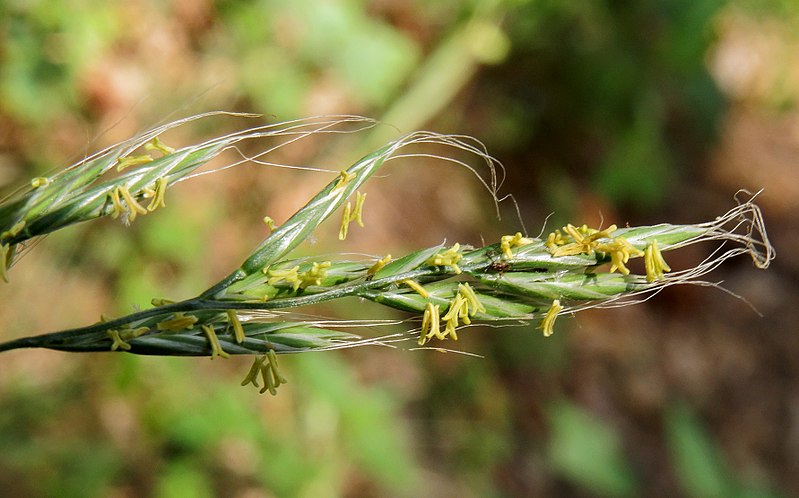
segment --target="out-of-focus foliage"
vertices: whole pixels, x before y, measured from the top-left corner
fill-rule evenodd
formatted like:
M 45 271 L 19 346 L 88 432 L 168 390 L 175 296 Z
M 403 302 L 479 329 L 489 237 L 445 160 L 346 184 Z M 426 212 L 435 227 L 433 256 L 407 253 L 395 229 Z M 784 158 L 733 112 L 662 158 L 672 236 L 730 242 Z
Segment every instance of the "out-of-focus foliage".
M 642 221 L 642 210 L 659 221 L 691 222 L 725 210 L 734 189 L 772 183 L 762 199 L 794 199 L 796 147 L 773 142 L 771 136 L 789 137 L 796 99 L 792 91 L 796 61 L 759 57 L 783 38 L 740 46 L 741 25 L 759 33 L 796 33 L 797 7 L 790 0 L 563 1 L 298 1 L 252 0 L 154 2 L 8 0 L 0 3 L 0 188 L 19 183 L 170 117 L 213 108 L 261 112 L 279 121 L 310 114 L 357 113 L 386 118 L 406 132 L 418 127 L 476 135 L 507 165 L 509 183 L 533 235 L 551 210 L 564 221 Z M 275 399 L 237 386 L 248 366 L 246 360 L 167 359 L 20 351 L 0 357 L 0 490 L 18 496 L 551 496 L 620 495 L 763 496 L 799 493 L 799 461 L 789 418 L 799 386 L 790 313 L 797 269 L 786 261 L 785 280 L 724 275 L 767 316 L 757 320 L 742 303 L 702 291 L 657 296 L 659 305 L 587 314 L 545 340 L 532 329 L 471 330 L 454 346 L 483 355 L 482 359 L 430 352 L 360 351 L 280 358 L 289 383 Z M 0 337 L 6 339 L 66 327 L 145 305 L 153 297 L 186 297 L 224 274 L 263 234 L 260 218 L 290 213 L 304 201 L 318 178 L 265 170 L 238 170 L 179 186 L 164 209 L 130 228 L 105 223 L 54 234 L 30 252 L 15 269 L 15 285 L 0 288 Z M 519 228 L 511 215 L 498 224 L 470 195 L 477 190 L 444 169 L 393 170 L 391 187 L 370 194 L 364 234 L 351 236 L 361 251 L 402 253 L 409 238 L 489 240 Z M 771 161 L 736 176 L 709 166 L 715 145 L 726 140 Z M 732 75 L 753 67 L 776 76 L 765 82 L 753 77 L 734 95 L 716 69 L 720 51 L 730 55 Z M 293 155 L 296 162 L 327 162 L 324 144 L 314 143 Z M 339 252 L 321 233 L 314 252 Z M 776 241 L 797 248 L 793 237 L 776 232 Z M 330 312 L 363 313 L 372 308 L 360 305 Z

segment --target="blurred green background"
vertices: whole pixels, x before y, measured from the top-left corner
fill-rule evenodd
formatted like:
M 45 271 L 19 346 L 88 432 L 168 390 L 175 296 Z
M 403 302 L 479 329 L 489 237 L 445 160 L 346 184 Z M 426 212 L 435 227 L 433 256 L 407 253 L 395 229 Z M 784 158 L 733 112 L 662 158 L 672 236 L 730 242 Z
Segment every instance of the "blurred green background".
M 544 340 L 533 327 L 469 330 L 455 346 L 484 358 L 432 352 L 364 348 L 280 358 L 288 383 L 274 399 L 238 386 L 248 359 L 226 361 L 15 351 L 0 356 L 0 489 L 5 496 L 119 497 L 530 496 L 799 496 L 799 344 L 796 335 L 799 264 L 789 256 L 799 245 L 796 211 L 799 205 L 799 5 L 787 0 L 658 0 L 573 2 L 546 0 L 418 0 L 38 1 L 0 1 L 0 188 L 9 188 L 170 118 L 216 109 L 263 113 L 269 122 L 332 113 L 358 113 L 389 123 L 367 134 L 304 142 L 274 161 L 343 168 L 349 158 L 419 128 L 477 136 L 507 168 L 506 193 L 513 193 L 529 231 L 535 235 L 550 212 L 549 228 L 565 223 L 689 223 L 709 220 L 731 207 L 736 189 L 766 189 L 759 199 L 780 257 L 768 272 L 757 272 L 748 260 L 733 261 L 712 277 L 753 304 L 705 287 L 668 289 L 649 302 L 631 308 L 591 311 L 558 322 L 554 337 Z M 12 271 L 12 284 L 0 287 L 0 341 L 79 325 L 146 305 L 152 297 L 187 298 L 225 275 L 265 233 L 260 220 L 266 213 L 281 223 L 328 179 L 321 174 L 246 166 L 183 184 L 169 192 L 168 207 L 127 228 L 109 220 L 69 229 L 39 243 Z M 456 168 L 416 161 L 370 183 L 365 230 L 354 230 L 344 247 L 334 239 L 335 226 L 325 227 L 307 251 L 394 254 L 446 240 L 477 244 L 520 229 L 511 205 L 500 222 L 474 179 Z M 171 145 L 184 145 L 228 130 L 228 122 L 176 132 Z M 669 260 L 676 268 L 700 261 L 712 247 L 675 253 Z M 351 305 L 322 311 L 349 317 Z M 357 312 L 388 316 L 372 307 Z

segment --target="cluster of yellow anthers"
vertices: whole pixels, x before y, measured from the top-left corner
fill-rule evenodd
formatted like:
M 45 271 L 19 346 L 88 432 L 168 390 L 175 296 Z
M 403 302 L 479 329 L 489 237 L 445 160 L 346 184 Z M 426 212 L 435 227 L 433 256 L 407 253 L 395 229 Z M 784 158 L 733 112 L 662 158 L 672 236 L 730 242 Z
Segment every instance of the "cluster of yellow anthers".
M 584 225 L 579 227 L 569 224 L 563 228 L 565 235 L 560 230 L 550 233 L 545 243 L 551 254 L 555 257 L 583 254 L 592 254 L 596 251 L 611 255 L 611 274 L 617 270 L 624 275 L 631 273 L 626 265 L 630 257 L 642 256 L 644 253 L 630 244 L 624 237 L 612 237 L 612 233 L 617 230 L 617 225 L 612 225 L 603 230 L 592 229 Z M 601 239 L 611 239 L 610 242 L 599 243 Z
M 448 336 L 454 340 L 458 339 L 456 331 L 460 321 L 467 325 L 471 323 L 470 317 L 474 316 L 477 312 L 485 312 L 486 310 L 468 283 L 458 284 L 458 292 L 449 304 L 446 315 L 440 317 L 440 306 L 428 301 L 424 312 L 418 344 L 422 345 L 432 338 L 443 340 Z M 446 323 L 443 332 L 439 326 L 442 319 Z
M 511 249 L 513 247 L 521 247 L 532 243 L 534 241 L 529 238 L 523 237 L 521 233 L 517 232 L 516 234 L 512 235 L 506 235 L 501 237 L 501 250 L 505 257 L 509 259 L 513 257 Z
M 139 204 L 129 190 L 127 186 L 120 186 L 113 190 L 109 193 L 113 206 L 112 218 L 116 219 L 123 214 L 127 215 L 126 222 L 133 222 L 138 214 L 145 215 L 149 212 L 153 212 L 160 207 L 166 207 L 165 200 L 165 194 L 168 183 L 166 178 L 162 177 L 156 180 L 153 188 L 147 187 L 143 190 L 143 197 L 152 199 L 146 208 Z
M 261 395 L 268 390 L 272 395 L 276 395 L 276 388 L 283 384 L 287 383 L 286 379 L 280 375 L 277 362 L 277 356 L 274 350 L 270 349 L 265 355 L 255 358 L 252 366 L 249 372 L 240 385 L 244 386 L 251 383 L 257 388 L 260 387 L 257 380 L 259 372 L 263 380 L 264 385 L 260 390 Z
M 664 259 L 656 241 L 652 241 L 647 246 L 644 252 L 645 267 L 647 275 L 647 281 L 651 283 L 664 277 L 664 272 L 672 271 Z
M 117 158 L 117 171 L 121 171 L 129 167 L 147 163 L 153 161 L 153 158 L 148 154 L 144 154 L 140 155 L 134 155 Z M 157 137 L 156 137 L 144 146 L 147 151 L 157 151 L 165 156 L 174 153 L 175 149 L 165 144 Z
M 345 240 L 348 233 L 349 224 L 354 221 L 362 228 L 365 226 L 362 217 L 363 205 L 365 201 L 366 193 L 356 192 L 356 199 L 354 208 L 349 200 L 344 208 L 340 230 L 338 236 L 339 240 Z
M 272 285 L 282 282 L 292 285 L 293 290 L 303 289 L 311 285 L 322 285 L 323 280 L 327 274 L 327 269 L 333 264 L 329 261 L 319 263 L 314 262 L 309 270 L 299 273 L 299 265 L 289 269 L 272 269 L 266 268 L 262 271 L 268 275 L 267 284 Z
M 450 248 L 442 252 L 437 253 L 431 257 L 426 262 L 427 265 L 436 266 L 446 266 L 451 267 L 455 274 L 460 274 L 461 270 L 457 263 L 464 257 L 460 252 L 460 244 L 456 243 Z

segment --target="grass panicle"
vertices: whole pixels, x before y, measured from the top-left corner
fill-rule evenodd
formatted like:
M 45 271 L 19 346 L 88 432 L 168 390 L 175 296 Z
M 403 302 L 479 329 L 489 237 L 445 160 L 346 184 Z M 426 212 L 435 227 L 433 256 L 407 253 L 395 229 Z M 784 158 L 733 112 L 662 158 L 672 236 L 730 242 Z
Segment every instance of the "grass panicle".
M 28 347 L 80 352 L 122 351 L 134 354 L 188 356 L 256 355 L 254 365 L 244 383 L 256 384 L 260 373 L 266 392 L 286 381 L 278 374 L 275 354 L 304 352 L 413 341 L 426 348 L 443 340 L 456 340 L 463 329 L 479 324 L 536 324 L 546 337 L 554 333 L 556 317 L 595 307 L 623 306 L 647 299 L 667 286 L 690 283 L 715 286 L 702 278 L 729 258 L 749 253 L 758 268 L 767 268 L 775 253 L 766 235 L 762 214 L 752 195 L 712 222 L 696 224 L 662 224 L 618 229 L 614 224 L 604 229 L 570 225 L 539 239 L 518 233 L 499 237 L 496 243 L 478 247 L 457 243 L 424 248 L 398 258 L 389 256 L 353 259 L 342 256 L 290 258 L 290 253 L 339 208 L 344 208 L 342 232 L 352 220 L 362 226 L 363 184 L 388 161 L 401 157 L 434 157 L 465 166 L 477 174 L 477 169 L 457 157 L 433 156 L 415 147 L 433 144 L 472 154 L 483 162 L 489 174 L 477 177 L 496 200 L 501 168 L 480 143 L 467 137 L 420 132 L 407 135 L 361 158 L 345 170 L 330 172 L 330 183 L 280 226 L 270 226 L 271 232 L 232 273 L 193 298 L 177 302 L 155 300 L 152 308 L 80 328 L 23 338 L 0 345 L 0 351 Z M 282 137 L 278 146 L 219 169 L 242 163 L 268 164 L 263 156 L 277 148 L 311 134 L 345 131 L 375 124 L 364 118 L 340 116 L 305 120 L 253 128 L 182 149 L 171 149 L 158 139 L 163 132 L 188 120 L 172 123 L 95 156 L 52 177 L 1 206 L 4 258 L 25 240 L 74 223 L 109 214 L 132 218 L 152 210 L 143 206 L 147 186 L 155 185 L 150 199 L 163 208 L 163 191 L 172 184 L 206 172 L 194 172 L 201 164 L 240 141 L 260 137 Z M 331 320 L 298 313 L 302 307 L 350 297 L 365 299 L 409 313 L 405 321 Z M 667 263 L 667 252 L 707 241 L 718 243 L 705 260 L 691 268 L 672 270 Z M 95 179 L 141 147 L 162 156 L 124 168 L 127 173 L 94 186 Z M 401 332 L 375 333 L 375 328 L 390 327 Z

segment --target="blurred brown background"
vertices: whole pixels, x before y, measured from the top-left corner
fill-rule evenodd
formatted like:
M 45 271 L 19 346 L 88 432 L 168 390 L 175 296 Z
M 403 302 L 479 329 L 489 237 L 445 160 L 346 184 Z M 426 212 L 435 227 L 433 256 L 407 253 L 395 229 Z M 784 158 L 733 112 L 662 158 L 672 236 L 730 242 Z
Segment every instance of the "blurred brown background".
M 638 307 L 592 311 L 558 321 L 554 337 L 544 340 L 533 327 L 469 330 L 455 346 L 483 357 L 372 348 L 284 357 L 281 364 L 290 383 L 274 399 L 237 386 L 248 359 L 226 361 L 14 351 L 0 357 L 0 489 L 9 496 L 355 496 L 799 496 L 799 345 L 793 328 L 797 322 L 797 223 L 791 216 L 799 202 L 799 6 L 781 0 L 709 0 L 560 2 L 548 0 L 438 1 L 276 1 L 6 1 L 0 4 L 0 188 L 10 188 L 170 118 L 216 109 L 262 113 L 271 122 L 322 114 L 357 112 L 391 124 L 363 135 L 308 140 L 269 159 L 341 169 L 359 154 L 415 129 L 474 135 L 506 165 L 505 193 L 513 193 L 529 231 L 535 235 L 550 212 L 549 228 L 568 222 L 689 223 L 711 220 L 731 207 L 737 189 L 764 190 L 758 199 L 779 257 L 768 271 L 757 271 L 745 257 L 727 264 L 710 277 L 753 304 L 705 287 L 671 288 Z M 323 174 L 244 166 L 182 184 L 169 192 L 168 207 L 127 228 L 108 219 L 63 231 L 40 242 L 13 270 L 11 284 L 0 286 L 0 341 L 79 325 L 146 305 L 152 297 L 187 298 L 229 272 L 265 234 L 260 218 L 268 214 L 281 223 L 328 179 Z M 489 199 L 469 173 L 444 164 L 416 161 L 389 168 L 389 176 L 369 182 L 365 229 L 351 232 L 345 251 L 395 255 L 446 240 L 477 244 L 520 229 L 512 206 L 505 203 L 498 222 Z M 179 131 L 168 140 L 182 146 L 250 123 L 231 120 Z M 305 251 L 341 252 L 332 222 Z M 694 248 L 669 256 L 673 267 L 686 267 L 713 248 Z M 375 306 L 358 312 L 393 317 Z M 348 315 L 347 306 L 324 312 Z

